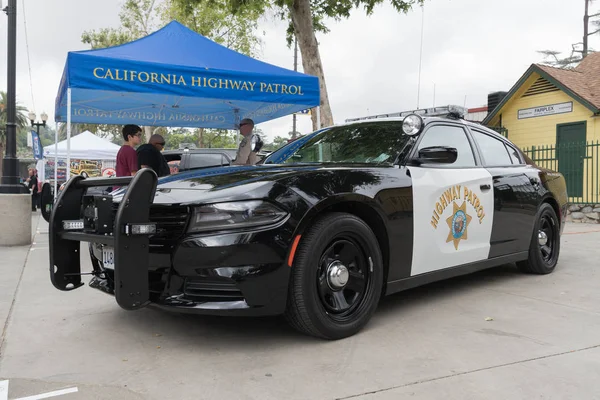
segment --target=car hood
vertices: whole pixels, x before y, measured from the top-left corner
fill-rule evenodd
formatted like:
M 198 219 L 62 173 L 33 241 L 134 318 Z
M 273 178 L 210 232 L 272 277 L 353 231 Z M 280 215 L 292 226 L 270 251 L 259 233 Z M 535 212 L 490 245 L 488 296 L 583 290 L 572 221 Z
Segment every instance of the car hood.
M 221 201 L 236 200 L 255 197 L 263 191 L 268 191 L 276 181 L 296 175 L 310 173 L 308 172 L 334 167 L 318 164 L 309 165 L 270 165 L 218 167 L 186 172 L 159 178 L 155 197 L 154 204 L 182 204 L 198 202 L 207 202 L 217 199 Z M 122 188 L 121 190 L 112 193 L 114 202 L 120 202 L 125 192 Z

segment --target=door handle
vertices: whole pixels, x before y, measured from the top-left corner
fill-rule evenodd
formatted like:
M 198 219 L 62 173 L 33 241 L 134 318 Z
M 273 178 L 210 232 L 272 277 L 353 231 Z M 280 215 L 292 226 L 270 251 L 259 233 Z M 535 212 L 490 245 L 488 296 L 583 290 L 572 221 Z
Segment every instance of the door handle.
M 490 190 L 491 186 L 488 184 L 483 184 L 479 186 L 482 191 L 486 191 Z

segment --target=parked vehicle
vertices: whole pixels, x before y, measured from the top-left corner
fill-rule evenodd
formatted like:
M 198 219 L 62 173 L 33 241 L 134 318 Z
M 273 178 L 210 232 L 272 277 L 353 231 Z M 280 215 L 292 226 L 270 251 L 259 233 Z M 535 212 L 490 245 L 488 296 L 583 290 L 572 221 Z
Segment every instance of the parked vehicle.
M 561 237 L 567 213 L 566 181 L 560 173 L 538 167 L 507 139 L 484 126 L 463 120 L 459 107 L 443 107 L 353 120 L 309 134 L 270 154 L 261 165 L 193 170 L 158 179 L 151 169 L 140 170 L 135 177 L 94 180 L 76 176 L 68 182 L 50 216 L 50 277 L 55 288 L 67 291 L 82 286 L 79 246 L 81 241 L 88 242 L 93 269 L 89 285 L 113 296 L 123 309 L 132 310 L 147 306 L 182 312 L 225 315 L 285 315 L 290 324 L 301 332 L 321 338 L 338 339 L 356 334 L 370 321 L 382 296 L 443 279 L 513 262 L 525 273 L 546 274 L 553 272 L 559 259 Z M 111 182 L 124 188 L 109 195 L 86 195 L 87 189 Z

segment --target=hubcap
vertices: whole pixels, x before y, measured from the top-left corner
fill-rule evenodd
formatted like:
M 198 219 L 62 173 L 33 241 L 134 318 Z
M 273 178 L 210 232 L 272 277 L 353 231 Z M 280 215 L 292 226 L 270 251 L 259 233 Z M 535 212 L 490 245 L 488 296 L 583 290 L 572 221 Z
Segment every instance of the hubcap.
M 328 276 L 328 284 L 332 290 L 338 290 L 342 288 L 347 284 L 349 277 L 349 272 L 347 268 L 339 261 L 335 261 L 329 265 L 327 276 Z
M 540 230 L 538 233 L 538 242 L 540 246 L 544 246 L 546 245 L 548 241 L 548 237 L 546 233 L 545 232 Z
M 551 216 L 545 214 L 541 219 L 539 228 L 538 233 L 538 243 L 542 258 L 545 263 L 552 263 L 554 258 L 554 249 L 558 234 L 556 225 L 553 220 Z
M 333 240 L 321 255 L 317 272 L 317 287 L 321 304 L 330 317 L 338 321 L 344 321 L 351 317 L 354 311 L 359 308 L 366 294 L 370 278 L 367 258 L 357 240 L 349 233 Z

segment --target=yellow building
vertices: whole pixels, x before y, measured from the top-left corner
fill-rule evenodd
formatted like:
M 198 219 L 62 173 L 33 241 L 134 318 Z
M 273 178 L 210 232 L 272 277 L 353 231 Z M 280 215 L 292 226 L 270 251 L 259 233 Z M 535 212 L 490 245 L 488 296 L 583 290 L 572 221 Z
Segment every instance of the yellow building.
M 600 203 L 600 143 L 600 52 L 589 54 L 575 69 L 560 69 L 534 63 L 504 97 L 488 114 L 482 123 L 501 132 L 524 151 L 534 161 L 539 165 L 560 171 L 565 176 L 570 201 L 575 204 L 590 203 Z

